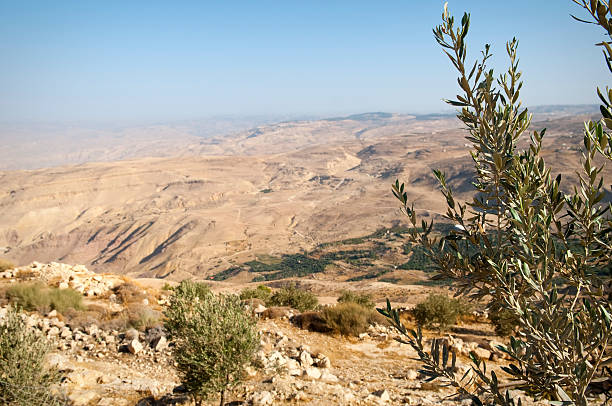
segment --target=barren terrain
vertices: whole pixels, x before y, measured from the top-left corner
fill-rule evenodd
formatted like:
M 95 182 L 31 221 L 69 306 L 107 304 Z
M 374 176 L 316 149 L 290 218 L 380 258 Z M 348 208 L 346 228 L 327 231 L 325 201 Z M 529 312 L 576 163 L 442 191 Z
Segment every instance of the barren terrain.
M 446 171 L 459 199 L 470 199 L 472 170 L 469 149 L 456 119 L 446 116 L 421 117 L 372 113 L 343 118 L 313 121 L 289 122 L 263 126 L 227 137 L 211 138 L 173 149 L 180 158 L 151 158 L 24 171 L 0 171 L 0 255 L 21 265 L 35 260 L 81 263 L 97 271 L 179 280 L 189 277 L 207 278 L 263 255 L 279 256 L 314 250 L 322 243 L 364 236 L 382 228 L 397 225 L 403 220 L 390 191 L 390 184 L 397 178 L 408 183 L 408 195 L 425 217 L 438 216 L 446 210 L 430 170 L 437 168 Z M 575 170 L 579 168 L 582 121 L 588 116 L 545 113 L 538 116 L 533 128 L 549 127 L 544 155 L 555 171 L 563 173 L 566 189 L 576 182 Z

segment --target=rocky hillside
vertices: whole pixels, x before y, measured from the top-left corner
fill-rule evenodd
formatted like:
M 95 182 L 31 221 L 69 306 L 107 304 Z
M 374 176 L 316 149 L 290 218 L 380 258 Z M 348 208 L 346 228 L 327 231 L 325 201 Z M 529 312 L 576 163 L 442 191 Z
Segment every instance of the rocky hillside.
M 28 266 L 8 270 L 0 274 L 0 289 L 4 301 L 0 308 L 0 319 L 5 315 L 9 288 L 25 283 L 36 282 L 55 287 L 72 287 L 85 295 L 85 306 L 80 310 L 53 311 L 35 310 L 27 313 L 26 320 L 28 325 L 41 331 L 55 348 L 48 360 L 66 375 L 59 390 L 75 405 L 167 405 L 190 404 L 180 385 L 171 356 L 173 343 L 167 340 L 159 318 L 168 299 L 169 290 L 152 287 L 149 281 L 92 273 L 82 266 L 34 263 Z M 258 305 L 253 311 L 258 320 L 261 344 L 254 364 L 248 368 L 249 377 L 245 383 L 232 392 L 231 399 L 235 405 L 326 404 L 332 405 L 435 404 L 457 404 L 458 400 L 448 400 L 449 389 L 435 383 L 424 383 L 414 360 L 416 353 L 410 348 L 393 340 L 397 335 L 393 329 L 380 325 L 371 326 L 368 331 L 354 338 L 312 332 L 299 328 L 294 324 L 297 311 L 289 309 L 271 312 Z M 494 348 L 499 338 L 492 336 L 491 329 L 480 313 L 455 329 L 447 338 L 459 354 L 458 369 L 467 371 L 467 353 L 474 351 L 496 369 L 505 362 L 503 355 Z

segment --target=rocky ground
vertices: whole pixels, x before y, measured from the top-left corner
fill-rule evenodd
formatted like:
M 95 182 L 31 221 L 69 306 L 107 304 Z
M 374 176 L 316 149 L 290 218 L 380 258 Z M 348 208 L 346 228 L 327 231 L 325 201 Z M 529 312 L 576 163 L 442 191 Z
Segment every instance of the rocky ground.
M 260 314 L 258 324 L 262 344 L 253 365 L 248 367 L 248 380 L 232 392 L 228 399 L 236 405 L 314 404 L 359 405 L 402 404 L 471 404 L 469 399 L 450 399 L 453 392 L 437 383 L 424 383 L 419 373 L 415 350 L 393 339 L 398 336 L 394 329 L 384 326 L 371 326 L 368 332 L 356 337 L 342 337 L 302 330 L 291 323 L 291 312 L 271 320 L 262 316 L 270 313 L 260 307 L 254 311 Z M 28 325 L 41 331 L 52 343 L 54 349 L 48 360 L 66 375 L 60 389 L 74 405 L 190 405 L 190 400 L 182 391 L 171 355 L 172 347 L 160 327 L 153 326 L 139 330 L 132 328 L 119 328 L 117 324 L 102 320 L 65 317 L 54 310 L 43 314 L 32 312 L 25 316 Z M 43 280 L 50 285 L 74 288 L 85 295 L 87 306 L 112 309 L 116 316 L 133 304 L 118 300 L 118 285 L 140 286 L 142 295 L 133 295 L 140 303 L 158 312 L 166 303 L 170 291 L 143 287 L 136 281 L 111 275 L 98 275 L 81 266 L 35 263 L 29 266 L 0 273 L 0 289 L 25 280 Z M 476 316 L 473 324 L 460 327 L 446 337 L 459 354 L 458 369 L 468 371 L 467 353 L 474 351 L 495 369 L 506 361 L 495 348 L 496 340 L 485 327 L 480 326 Z M 6 301 L 0 308 L 0 320 L 7 310 Z

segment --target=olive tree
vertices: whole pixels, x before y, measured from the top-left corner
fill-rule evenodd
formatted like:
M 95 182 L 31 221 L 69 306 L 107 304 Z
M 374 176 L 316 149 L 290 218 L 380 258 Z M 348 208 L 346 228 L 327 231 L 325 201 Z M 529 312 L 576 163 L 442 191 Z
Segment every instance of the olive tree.
M 171 302 L 165 313 L 167 318 L 166 327 L 174 343 L 173 354 L 182 383 L 198 405 L 213 394 L 221 393 L 220 405 L 224 406 L 226 390 L 242 382 L 245 367 L 253 358 L 255 352 L 259 345 L 259 340 L 255 321 L 245 311 L 238 296 L 234 295 L 215 295 L 205 285 L 192 282 L 183 282 L 175 290 L 171 298 Z
M 45 365 L 50 346 L 45 338 L 36 330 L 27 326 L 20 312 L 9 306 L 4 316 L 0 318 L 0 404 L 13 406 L 48 405 L 59 405 L 64 404 L 58 388 L 62 375 L 54 368 Z
M 443 172 L 435 170 L 447 208 L 445 218 L 456 226 L 445 234 L 432 233 L 433 222 L 419 221 L 415 205 L 408 202 L 404 184 L 396 181 L 392 190 L 412 225 L 409 241 L 423 245 L 436 267 L 436 278 L 451 278 L 458 294 L 477 300 L 487 300 L 490 309 L 508 312 L 516 318 L 519 325 L 508 346 L 500 347 L 513 361 L 502 369 L 511 376 L 515 386 L 533 397 L 550 399 L 563 404 L 586 405 L 589 385 L 598 379 L 612 332 L 612 310 L 608 294 L 610 260 L 612 256 L 610 206 L 602 203 L 605 195 L 602 163 L 597 158 L 602 154 L 612 160 L 610 136 L 603 130 L 612 128 L 612 91 L 601 93 L 603 119 L 585 124 L 584 147 L 578 183 L 571 194 L 561 190 L 561 176 L 553 176 L 541 155 L 544 130 L 531 132 L 527 149 L 520 150 L 517 146 L 518 139 L 528 131 L 532 116 L 519 102 L 522 84 L 517 55 L 518 40 L 513 39 L 505 45 L 510 67 L 498 77 L 486 66 L 491 56 L 490 46 L 486 45 L 477 61 L 467 62 L 467 36 L 470 25 L 470 15 L 466 13 L 458 24 L 445 6 L 441 24 L 434 29 L 435 38 L 457 71 L 460 94 L 447 102 L 460 109 L 457 116 L 465 125 L 474 165 L 474 198 L 467 202 L 457 202 Z M 388 305 L 379 311 L 390 318 L 403 336 L 403 341 L 416 349 L 423 364 L 423 372 L 431 379 L 444 379 L 460 394 L 471 397 L 475 404 L 516 404 L 508 391 L 502 390 L 495 371 L 487 372 L 486 364 L 472 354 L 472 373 L 461 376 L 455 375 L 456 356 L 444 340 L 434 340 L 428 352 L 424 347 L 421 332 L 407 330 L 400 321 L 399 313 Z M 612 34 L 611 5 L 597 1 L 576 0 L 608 34 Z M 611 72 L 612 48 L 605 40 L 601 45 Z

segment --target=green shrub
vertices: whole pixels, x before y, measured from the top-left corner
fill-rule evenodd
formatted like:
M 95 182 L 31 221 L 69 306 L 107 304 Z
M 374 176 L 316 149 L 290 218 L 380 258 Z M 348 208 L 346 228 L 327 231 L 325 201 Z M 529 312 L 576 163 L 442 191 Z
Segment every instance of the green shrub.
M 188 299 L 193 299 L 198 298 L 202 299 L 208 297 L 212 293 L 209 286 L 205 283 L 201 282 L 196 282 L 188 280 L 182 280 L 174 289 L 174 298 L 178 297 Z
M 519 323 L 519 318 L 512 312 L 508 310 L 502 309 L 504 310 L 491 311 L 488 317 L 492 324 L 494 325 L 496 334 L 500 336 L 508 336 L 513 333 L 514 333 Z
M 132 327 L 143 332 L 149 328 L 156 327 L 161 325 L 161 313 L 145 305 L 141 304 L 132 304 L 126 308 L 124 312 L 127 319 L 127 324 Z
M 343 291 L 341 295 L 337 300 L 340 303 L 355 303 L 372 310 L 374 309 L 375 305 L 370 294 L 364 293 L 359 293 L 351 291 Z
M 266 303 L 267 306 L 287 306 L 302 311 L 313 310 L 318 304 L 318 299 L 314 294 L 297 288 L 293 283 L 274 292 Z
M 537 399 L 555 400 L 555 404 L 573 404 L 584 406 L 593 402 L 587 396 L 592 393 L 596 382 L 608 360 L 612 324 L 609 273 L 600 271 L 612 262 L 611 238 L 612 212 L 607 199 L 605 161 L 612 161 L 612 91 L 598 88 L 601 116 L 585 123 L 583 134 L 575 142 L 582 141 L 582 152 L 576 180 L 569 185 L 546 164 L 543 151 L 552 147 L 544 141 L 545 129 L 530 132 L 532 116 L 522 104 L 520 93 L 523 86 L 519 69 L 518 42 L 515 37 L 506 43 L 509 68 L 500 74 L 490 68 L 491 48 L 488 44 L 476 59 L 472 59 L 466 40 L 470 27 L 470 15 L 466 12 L 460 20 L 453 17 L 445 4 L 441 24 L 434 28 L 434 37 L 457 70 L 460 93 L 447 103 L 460 108 L 457 116 L 466 129 L 466 138 L 472 145 L 471 156 L 474 166 L 472 198 L 460 201 L 447 181 L 454 178 L 434 169 L 446 206 L 446 217 L 454 226 L 440 235 L 431 233 L 433 222 L 416 215 L 421 209 L 408 200 L 409 186 L 396 180 L 392 188 L 413 228 L 406 237 L 409 242 L 423 247 L 434 265 L 437 276 L 452 279 L 456 293 L 475 299 L 489 300 L 488 308 L 511 311 L 518 319 L 517 332 L 504 350 L 513 361 L 504 369 L 511 381 L 521 381 L 521 390 Z M 464 385 L 462 375 L 454 375 L 454 357 L 449 357 L 448 343 L 434 339 L 429 352 L 424 349 L 421 333 L 409 331 L 401 325 L 399 314 L 389 303 L 380 313 L 389 316 L 404 338 L 417 352 L 429 381 L 440 377 L 445 385 L 456 387 L 475 404 L 492 403 L 503 405 L 518 405 L 510 392 L 499 387 L 497 377 L 481 360 L 473 359 L 471 389 Z M 603 29 L 606 39 L 600 42 L 608 70 L 612 73 L 612 3 L 600 0 L 572 0 L 586 12 L 575 19 L 591 22 Z M 528 133 L 529 140 L 520 140 Z
M 366 307 L 354 302 L 346 301 L 333 306 L 325 307 L 320 311 L 321 318 L 329 330 L 337 332 L 343 335 L 357 336 L 362 333 L 366 332 L 370 325 L 378 324 L 389 325 L 388 321 L 371 307 Z
M 49 346 L 44 337 L 37 331 L 27 327 L 19 312 L 9 306 L 4 318 L 0 320 L 0 404 L 5 405 L 23 406 L 38 405 L 59 405 L 64 404 L 58 396 L 57 389 L 53 387 L 60 384 L 61 376 L 58 371 L 45 365 L 45 359 L 49 351 Z
M 42 313 L 48 312 L 50 310 L 56 310 L 61 313 L 69 309 L 74 309 L 78 310 L 83 309 L 82 299 L 82 295 L 78 292 L 72 289 L 61 289 L 47 286 L 43 283 L 39 282 L 33 283 L 19 283 L 12 285 L 6 290 L 5 295 L 10 302 L 18 306 L 31 311 L 36 310 Z
M 324 320 L 331 329 L 343 335 L 348 335 L 357 336 L 366 331 L 369 325 L 369 315 L 370 311 L 358 304 L 352 302 L 338 303 L 337 305 L 324 308 L 321 313 Z
M 0 272 L 15 268 L 15 266 L 12 262 L 5 260 L 0 259 Z
M 417 306 L 413 309 L 413 313 L 418 325 L 428 328 L 434 327 L 440 330 L 445 330 L 454 325 L 459 317 L 468 313 L 469 309 L 466 303 L 458 299 L 454 299 L 442 294 L 430 294 L 424 301 L 416 305 Z
M 264 285 L 259 285 L 255 288 L 246 288 L 241 291 L 240 296 L 241 300 L 255 299 L 259 299 L 265 302 L 264 303 L 268 301 L 271 295 L 272 290 L 268 287 Z
M 235 295 L 215 295 L 208 290 L 190 282 L 174 292 L 170 304 L 165 313 L 167 320 L 165 325 L 175 343 L 173 354 L 179 376 L 183 385 L 194 399 L 196 405 L 201 405 L 204 400 L 216 393 L 221 392 L 221 405 L 224 405 L 225 391 L 239 383 L 243 379 L 245 365 L 252 361 L 255 352 L 259 345 L 259 339 L 256 328 L 256 322 L 244 310 L 239 297 Z
M 188 302 L 194 303 L 206 300 L 213 294 L 208 285 L 204 283 L 191 281 L 187 280 L 183 280 L 174 288 L 173 293 L 170 297 L 170 304 L 168 309 L 183 309 L 183 303 Z M 175 332 L 180 331 L 181 328 L 188 323 L 189 314 L 184 311 L 173 310 L 171 313 L 172 317 L 167 317 L 165 324 L 170 336 Z M 170 310 L 166 310 L 165 314 L 167 315 Z

